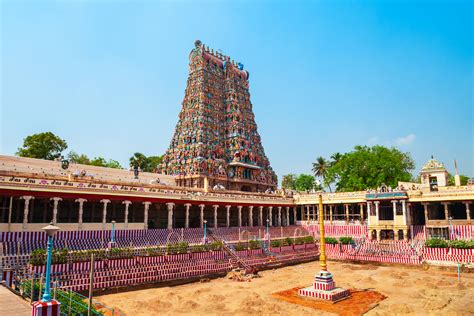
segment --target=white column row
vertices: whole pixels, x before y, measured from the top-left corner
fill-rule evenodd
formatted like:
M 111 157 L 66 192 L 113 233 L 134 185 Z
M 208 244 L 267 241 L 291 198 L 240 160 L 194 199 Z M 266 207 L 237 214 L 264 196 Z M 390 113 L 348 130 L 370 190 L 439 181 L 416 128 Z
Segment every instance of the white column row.
M 290 225 L 290 207 L 285 207 L 282 215 L 282 207 L 278 205 L 276 217 L 276 226 L 286 226 Z M 29 202 L 35 198 L 32 196 L 23 196 L 24 206 L 23 222 L 22 227 L 24 231 L 28 230 Z M 84 204 L 89 201 L 83 198 L 79 198 L 74 201 L 78 204 L 78 230 L 83 230 L 84 226 L 83 220 Z M 103 199 L 99 201 L 102 203 L 102 218 L 101 225 L 104 230 L 107 228 L 107 218 L 108 206 L 112 201 L 108 199 Z M 166 204 L 168 213 L 167 228 L 171 230 L 174 226 L 174 217 L 175 203 L 170 202 Z M 63 198 L 58 197 L 54 197 L 50 199 L 53 203 L 53 216 L 52 220 L 53 224 L 57 224 L 58 207 Z M 143 222 L 143 228 L 148 230 L 148 215 L 152 202 L 146 201 L 142 202 L 144 215 Z M 129 208 L 132 202 L 128 200 L 125 200 L 121 203 L 124 204 L 124 229 L 128 229 L 128 222 Z M 254 213 L 253 215 L 254 206 L 247 206 L 248 221 L 247 223 L 250 227 L 254 227 Z M 192 204 L 186 202 L 185 207 L 185 228 L 189 228 L 189 215 Z M 264 206 L 258 206 L 258 225 L 261 226 L 265 224 L 263 219 L 264 215 Z M 274 224 L 273 213 L 273 206 L 267 206 L 267 219 L 271 227 Z M 219 205 L 212 205 L 213 209 L 214 228 L 218 228 L 218 213 Z M 237 214 L 238 226 L 242 228 L 242 212 L 245 206 L 237 205 Z M 199 204 L 200 214 L 200 227 L 203 227 L 206 204 Z M 230 219 L 231 205 L 225 205 L 226 213 L 226 227 L 230 227 Z M 293 217 L 296 222 L 296 207 L 293 207 Z

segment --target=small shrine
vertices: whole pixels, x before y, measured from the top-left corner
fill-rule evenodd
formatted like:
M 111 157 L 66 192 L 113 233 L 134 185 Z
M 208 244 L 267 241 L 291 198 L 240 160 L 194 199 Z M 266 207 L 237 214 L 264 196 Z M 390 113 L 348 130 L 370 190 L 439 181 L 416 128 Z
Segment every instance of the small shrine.
M 242 63 L 236 62 L 229 57 L 204 45 L 201 41 L 196 40 L 189 56 L 189 74 L 182 107 L 170 145 L 164 156 L 162 164 L 158 168 L 159 173 L 175 176 L 177 185 L 187 187 L 216 188 L 230 190 L 261 192 L 274 191 L 277 185 L 277 178 L 264 151 L 254 118 L 249 89 L 249 72 L 245 70 Z
M 448 172 L 445 167 L 444 164 L 433 158 L 432 155 L 431 159 L 426 162 L 423 166 L 420 172 L 421 183 L 423 187 L 430 188 L 431 191 L 437 191 L 439 187 L 443 187 L 448 185 Z

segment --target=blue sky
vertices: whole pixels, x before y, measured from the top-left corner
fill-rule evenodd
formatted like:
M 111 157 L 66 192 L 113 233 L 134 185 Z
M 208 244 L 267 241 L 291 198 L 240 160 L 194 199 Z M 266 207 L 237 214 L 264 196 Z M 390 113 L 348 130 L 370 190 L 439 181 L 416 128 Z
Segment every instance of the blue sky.
M 162 154 L 169 144 L 180 109 L 186 83 L 189 52 L 197 39 L 243 63 L 250 74 L 251 99 L 266 152 L 279 177 L 288 173 L 310 173 L 313 160 L 320 155 L 327 157 L 336 152 L 346 152 L 358 144 L 395 146 L 411 153 L 417 164 L 417 171 L 432 154 L 452 171 L 455 158 L 461 172 L 474 177 L 473 56 L 473 1 L 233 1 L 166 1 L 84 1 L 28 2 L 3 0 L 1 4 L 1 134 L 0 153 L 13 154 L 27 135 L 49 130 L 67 140 L 70 149 L 86 155 L 117 159 L 124 165 L 136 150 L 148 155 Z

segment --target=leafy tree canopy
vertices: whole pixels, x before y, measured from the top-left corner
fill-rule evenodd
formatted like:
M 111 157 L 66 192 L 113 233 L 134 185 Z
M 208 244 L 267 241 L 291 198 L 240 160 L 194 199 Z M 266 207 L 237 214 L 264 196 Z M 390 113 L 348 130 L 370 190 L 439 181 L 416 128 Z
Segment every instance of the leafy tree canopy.
M 57 136 L 51 132 L 45 132 L 41 133 L 35 134 L 25 137 L 22 147 L 18 149 L 17 155 L 23 157 L 52 160 L 56 158 L 60 157 L 61 153 L 68 147 L 66 141 Z
M 79 154 L 73 151 L 70 151 L 67 157 L 70 163 L 81 164 L 89 165 L 90 164 L 90 160 L 87 155 L 83 154 Z
M 79 154 L 73 151 L 72 151 L 68 154 L 68 158 L 69 162 L 79 164 L 90 165 L 104 167 L 121 169 L 122 167 L 118 161 L 112 159 L 106 160 L 105 158 L 101 157 L 95 157 L 93 160 L 89 159 L 87 155 L 83 154 Z
M 295 185 L 296 179 L 296 175 L 294 174 L 287 174 L 289 175 L 284 175 L 282 179 L 282 188 L 284 189 L 291 190 L 295 190 L 296 186 Z
M 90 165 L 104 167 L 120 169 L 122 168 L 119 162 L 115 160 L 111 159 L 110 158 L 107 162 L 104 157 L 96 157 L 90 161 Z
M 337 191 L 350 191 L 365 190 L 369 188 L 376 188 L 383 184 L 395 187 L 398 185 L 398 181 L 410 181 L 412 178 L 411 172 L 414 168 L 415 164 L 409 153 L 404 153 L 395 148 L 389 148 L 377 145 L 372 147 L 364 146 L 355 146 L 353 151 L 341 155 L 338 161 L 333 161 L 328 169 L 326 173 L 325 182 L 327 184 L 335 182 Z
M 148 157 L 141 153 L 137 152 L 129 159 L 130 163 L 130 167 L 135 168 L 133 167 L 137 167 L 141 169 L 142 171 L 147 172 L 154 172 L 157 167 L 161 162 L 163 158 L 163 156 L 150 156 Z
M 470 178 L 470 177 L 460 174 L 461 185 L 467 185 L 467 183 Z M 448 185 L 453 186 L 455 185 L 455 179 L 454 175 L 450 174 L 448 174 Z

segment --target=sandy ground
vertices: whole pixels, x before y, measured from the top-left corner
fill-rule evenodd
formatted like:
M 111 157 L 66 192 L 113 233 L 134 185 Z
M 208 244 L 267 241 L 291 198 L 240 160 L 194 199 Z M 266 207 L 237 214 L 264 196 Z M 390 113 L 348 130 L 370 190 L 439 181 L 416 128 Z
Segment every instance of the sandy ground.
M 261 272 L 262 278 L 254 279 L 250 282 L 236 282 L 223 278 L 204 283 L 195 283 L 171 287 L 154 288 L 100 296 L 95 298 L 110 307 L 118 307 L 127 315 L 168 315 L 172 314 L 215 315 L 230 314 L 234 315 L 265 314 L 295 315 L 308 314 L 317 314 L 314 309 L 280 301 L 271 297 L 272 293 L 295 287 L 305 287 L 311 284 L 314 273 L 319 270 L 318 261 L 294 266 Z M 474 315 L 474 274 L 463 274 L 461 285 L 457 284 L 457 277 L 454 271 L 443 271 L 435 269 L 424 271 L 418 267 L 393 267 L 329 262 L 329 270 L 333 273 L 337 285 L 347 288 L 375 289 L 388 297 L 366 315 L 398 315 L 402 314 L 431 315 Z M 316 312 L 322 315 L 328 315 L 328 313 Z

